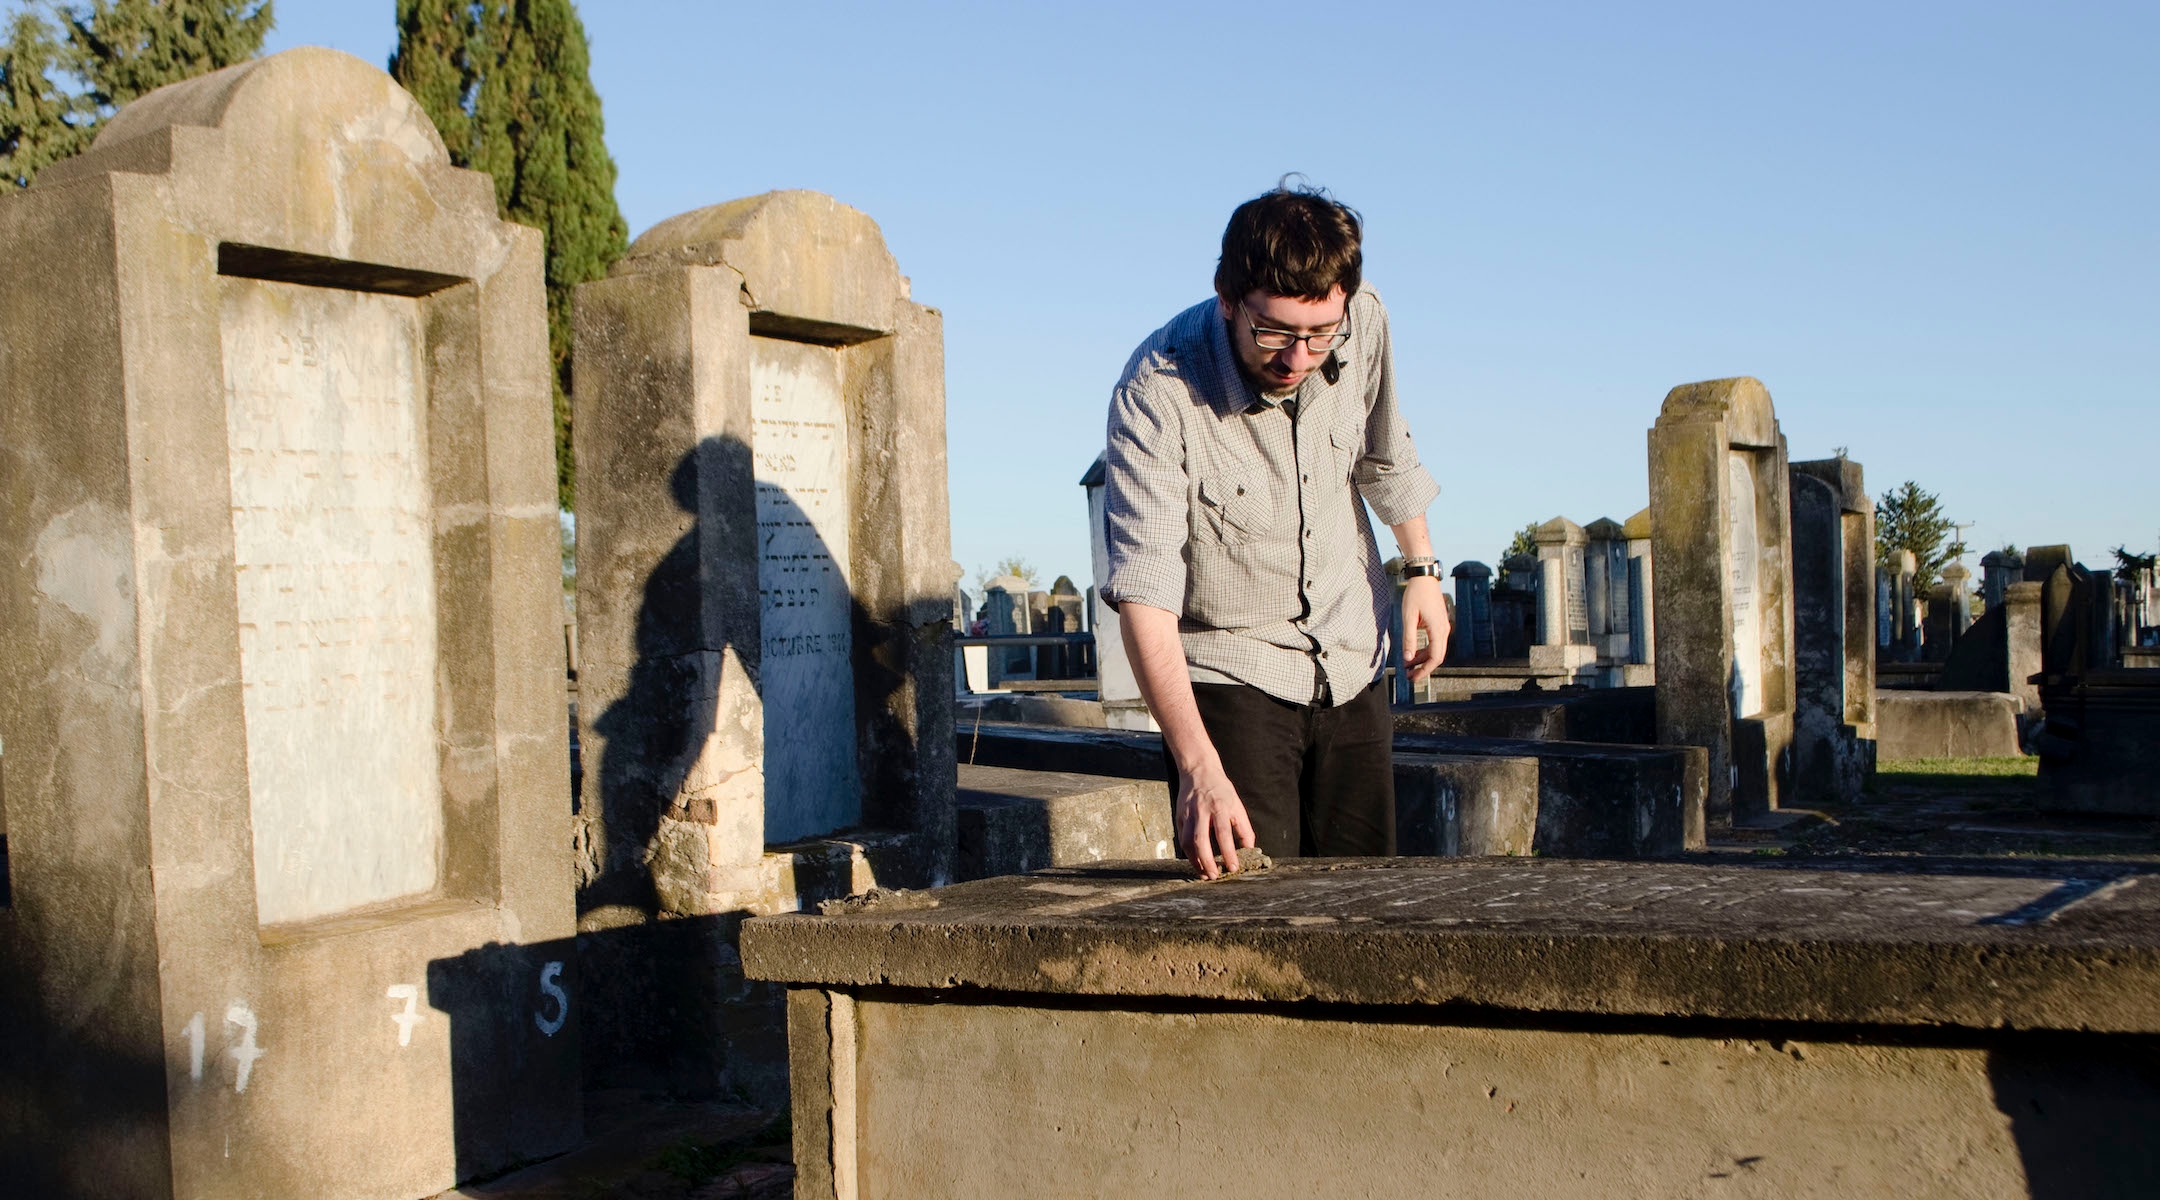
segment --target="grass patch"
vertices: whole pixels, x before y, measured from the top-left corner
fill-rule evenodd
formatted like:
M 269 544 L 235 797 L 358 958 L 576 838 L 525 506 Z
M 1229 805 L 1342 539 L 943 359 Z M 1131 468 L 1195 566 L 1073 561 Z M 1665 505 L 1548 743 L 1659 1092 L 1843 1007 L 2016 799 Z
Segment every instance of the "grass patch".
M 1876 768 L 1877 774 L 1884 776 L 1951 776 L 2001 778 L 2036 778 L 2039 759 L 2033 756 L 1987 758 L 1929 758 L 1879 761 Z

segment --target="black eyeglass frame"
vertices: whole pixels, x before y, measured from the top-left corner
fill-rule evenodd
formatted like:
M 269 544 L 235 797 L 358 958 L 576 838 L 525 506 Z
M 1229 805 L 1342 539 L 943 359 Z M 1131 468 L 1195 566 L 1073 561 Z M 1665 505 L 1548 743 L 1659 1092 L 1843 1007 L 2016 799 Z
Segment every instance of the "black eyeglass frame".
M 1246 316 L 1249 335 L 1258 348 L 1272 352 L 1286 351 L 1302 340 L 1308 353 L 1323 356 L 1340 349 L 1347 344 L 1351 336 L 1350 317 L 1347 307 L 1335 330 L 1329 332 L 1300 334 L 1287 330 L 1258 326 L 1245 302 L 1239 301 L 1238 308 Z M 1281 345 L 1271 346 L 1260 340 L 1262 333 L 1285 339 Z

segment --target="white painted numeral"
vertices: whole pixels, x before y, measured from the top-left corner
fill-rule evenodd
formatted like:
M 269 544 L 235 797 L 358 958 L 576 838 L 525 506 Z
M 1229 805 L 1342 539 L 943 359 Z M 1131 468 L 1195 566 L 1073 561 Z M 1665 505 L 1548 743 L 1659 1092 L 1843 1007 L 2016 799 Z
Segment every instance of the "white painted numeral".
M 205 1048 L 205 1022 L 203 1013 L 195 1012 L 183 1028 L 189 1043 L 189 1074 L 191 1082 L 200 1082 L 203 1076 Z
M 396 984 L 388 987 L 386 994 L 389 999 L 405 1001 L 402 1011 L 392 1015 L 391 1020 L 398 1026 L 398 1043 L 401 1047 L 410 1045 L 413 1027 L 425 1018 L 417 1010 L 419 994 L 417 986 L 413 984 Z
M 266 1051 L 257 1044 L 257 1017 L 244 1005 L 236 1000 L 226 1009 L 225 1022 L 239 1028 L 241 1032 L 238 1042 L 229 1049 L 228 1054 L 236 1061 L 235 1093 L 245 1093 L 255 1062 L 265 1055 Z
M 551 961 L 544 965 L 539 978 L 539 989 L 543 995 L 555 1000 L 555 1012 L 552 1020 L 535 1011 L 534 1018 L 536 1025 L 545 1036 L 552 1037 L 561 1030 L 567 1020 L 569 1005 L 567 994 L 557 982 L 563 969 L 563 962 Z

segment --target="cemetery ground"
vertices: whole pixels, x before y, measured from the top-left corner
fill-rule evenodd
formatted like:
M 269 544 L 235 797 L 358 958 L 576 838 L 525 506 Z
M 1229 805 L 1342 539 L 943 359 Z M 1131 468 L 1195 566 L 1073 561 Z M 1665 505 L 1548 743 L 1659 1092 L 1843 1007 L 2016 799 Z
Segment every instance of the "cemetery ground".
M 1883 761 L 1859 803 L 1801 811 L 1794 822 L 1764 841 L 1745 836 L 1717 844 L 1718 848 L 1798 858 L 1903 857 L 1990 858 L 2093 858 L 2129 861 L 2160 860 L 2160 819 L 2042 812 L 2038 806 L 2037 757 L 1920 760 Z
M 1846 866 L 1909 866 L 1918 861 L 2030 861 L 2035 859 L 2160 863 L 2160 820 L 2041 812 L 2038 805 L 2036 757 L 1920 760 L 1883 761 L 1859 803 L 1782 812 L 1783 824 L 1712 834 L 1709 856 L 1742 855 L 1798 860 L 1842 860 Z M 779 1198 L 793 1194 L 787 1116 L 739 1103 L 691 1102 L 622 1088 L 587 1095 L 589 1141 L 571 1154 L 442 1195 L 444 1200 L 702 1200 Z

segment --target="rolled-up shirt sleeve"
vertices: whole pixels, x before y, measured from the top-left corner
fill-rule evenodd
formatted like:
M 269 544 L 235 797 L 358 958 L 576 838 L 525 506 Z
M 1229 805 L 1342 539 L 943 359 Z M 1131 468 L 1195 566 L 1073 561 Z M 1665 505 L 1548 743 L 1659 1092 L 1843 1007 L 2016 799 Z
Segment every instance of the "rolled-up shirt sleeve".
M 1383 524 L 1393 527 L 1422 516 L 1441 490 L 1420 460 L 1398 405 L 1389 330 L 1384 308 L 1375 302 L 1363 317 L 1368 328 L 1355 335 L 1366 340 L 1362 348 L 1376 384 L 1366 420 L 1364 453 L 1351 473 L 1357 490 Z
M 1109 574 L 1101 596 L 1114 606 L 1132 602 L 1181 614 L 1184 608 L 1187 584 L 1188 480 L 1182 436 L 1175 411 L 1148 394 L 1144 377 L 1125 381 L 1114 391 L 1109 414 L 1105 474 L 1104 522 Z

